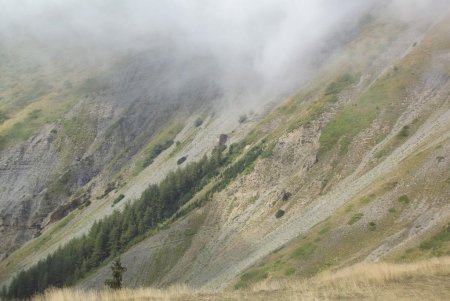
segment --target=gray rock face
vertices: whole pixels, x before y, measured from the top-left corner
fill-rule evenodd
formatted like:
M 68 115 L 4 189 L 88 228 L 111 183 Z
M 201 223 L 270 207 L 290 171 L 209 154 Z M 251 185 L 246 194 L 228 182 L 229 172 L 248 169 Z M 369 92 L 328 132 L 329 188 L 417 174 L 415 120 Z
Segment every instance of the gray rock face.
M 54 171 L 58 163 L 58 155 L 53 140 L 56 134 L 53 126 L 46 126 L 36 135 L 27 141 L 12 147 L 3 152 L 0 158 L 0 222 L 2 242 L 0 249 L 0 253 L 3 257 L 10 247 L 24 242 L 32 237 L 40 228 L 39 219 L 35 220 L 30 218 L 34 212 L 38 211 L 39 207 L 44 206 L 40 200 L 43 190 L 47 187 L 54 176 Z
M 152 52 L 125 58 L 96 79 L 87 81 L 91 86 L 57 122 L 43 126 L 28 140 L 9 146 L 1 152 L 0 161 L 0 238 L 2 242 L 0 249 L 0 258 L 7 256 L 9 252 L 40 233 L 41 228 L 62 217 L 89 200 L 92 185 L 104 189 L 111 177 L 131 160 L 167 122 L 178 116 L 188 115 L 215 98 L 220 94 L 217 87 L 214 83 L 213 68 L 207 59 L 170 61 L 168 53 Z M 74 130 L 67 132 L 65 123 L 69 121 L 77 125 Z M 72 87 L 72 92 L 80 94 L 80 89 Z M 198 68 L 192 66 L 204 66 Z

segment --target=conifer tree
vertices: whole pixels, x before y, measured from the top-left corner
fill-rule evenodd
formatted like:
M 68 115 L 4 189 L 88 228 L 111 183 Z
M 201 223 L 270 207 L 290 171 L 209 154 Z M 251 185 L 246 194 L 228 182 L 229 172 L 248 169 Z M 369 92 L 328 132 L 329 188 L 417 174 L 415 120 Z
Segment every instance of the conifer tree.
M 112 273 L 112 279 L 110 278 L 105 280 L 105 285 L 106 285 L 112 289 L 120 289 L 122 286 L 122 275 L 127 269 L 121 265 L 120 257 L 118 257 L 118 258 L 114 260 L 111 267 Z

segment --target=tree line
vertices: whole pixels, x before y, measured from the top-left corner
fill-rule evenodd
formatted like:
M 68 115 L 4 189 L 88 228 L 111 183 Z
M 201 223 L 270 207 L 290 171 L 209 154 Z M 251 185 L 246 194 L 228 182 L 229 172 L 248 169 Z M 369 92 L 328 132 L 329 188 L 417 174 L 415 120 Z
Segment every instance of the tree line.
M 0 295 L 4 298 L 16 298 L 23 299 L 42 292 L 49 287 L 57 287 L 70 286 L 107 261 L 122 253 L 130 247 L 144 238 L 147 233 L 175 214 L 179 208 L 189 200 L 213 178 L 220 174 L 220 181 L 214 186 L 214 191 L 220 190 L 257 158 L 262 149 L 261 143 L 250 150 L 237 162 L 220 173 L 220 169 L 228 164 L 243 148 L 243 143 L 229 148 L 229 152 L 224 152 L 225 147 L 216 147 L 212 152 L 209 158 L 205 155 L 201 160 L 187 164 L 184 168 L 179 168 L 175 171 L 169 173 L 163 181 L 158 184 L 152 184 L 142 193 L 141 197 L 131 204 L 127 203 L 122 211 L 117 211 L 99 221 L 95 222 L 87 234 L 71 240 L 52 254 L 29 269 L 18 273 L 7 288 L 4 286 Z

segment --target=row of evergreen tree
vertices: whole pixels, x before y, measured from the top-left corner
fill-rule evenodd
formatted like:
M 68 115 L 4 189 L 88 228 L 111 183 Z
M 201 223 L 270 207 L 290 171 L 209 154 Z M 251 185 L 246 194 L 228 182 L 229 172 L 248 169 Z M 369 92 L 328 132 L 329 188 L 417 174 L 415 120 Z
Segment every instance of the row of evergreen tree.
M 8 288 L 3 288 L 1 295 L 5 298 L 16 298 L 23 299 L 44 291 L 47 287 L 60 287 L 72 285 L 106 261 L 122 253 L 128 248 L 144 238 L 146 233 L 176 213 L 179 208 L 189 200 L 213 178 L 219 175 L 220 170 L 232 160 L 229 160 L 243 149 L 242 145 L 238 145 L 225 152 L 223 147 L 215 148 L 210 157 L 205 156 L 198 162 L 189 163 L 186 167 L 169 173 L 165 179 L 158 185 L 152 184 L 144 191 L 139 199 L 126 205 L 123 211 L 116 211 L 111 215 L 99 221 L 94 223 L 87 235 L 73 239 L 68 243 L 30 269 L 20 272 L 13 280 Z M 223 171 L 219 183 L 228 182 L 247 166 L 255 160 L 261 151 L 261 144 L 252 149 L 237 162 Z M 216 184 L 214 191 L 220 190 L 227 185 L 222 184 L 219 188 Z

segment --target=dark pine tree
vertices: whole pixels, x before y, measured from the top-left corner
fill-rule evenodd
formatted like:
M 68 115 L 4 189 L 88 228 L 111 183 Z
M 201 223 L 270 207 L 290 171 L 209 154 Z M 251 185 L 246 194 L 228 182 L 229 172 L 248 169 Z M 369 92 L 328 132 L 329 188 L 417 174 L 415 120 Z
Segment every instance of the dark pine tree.
M 105 280 L 105 285 L 106 285 L 112 289 L 120 289 L 122 286 L 122 277 L 123 273 L 127 270 L 121 263 L 120 258 L 119 256 L 118 258 L 114 260 L 111 267 L 112 273 L 112 279 L 110 278 Z

